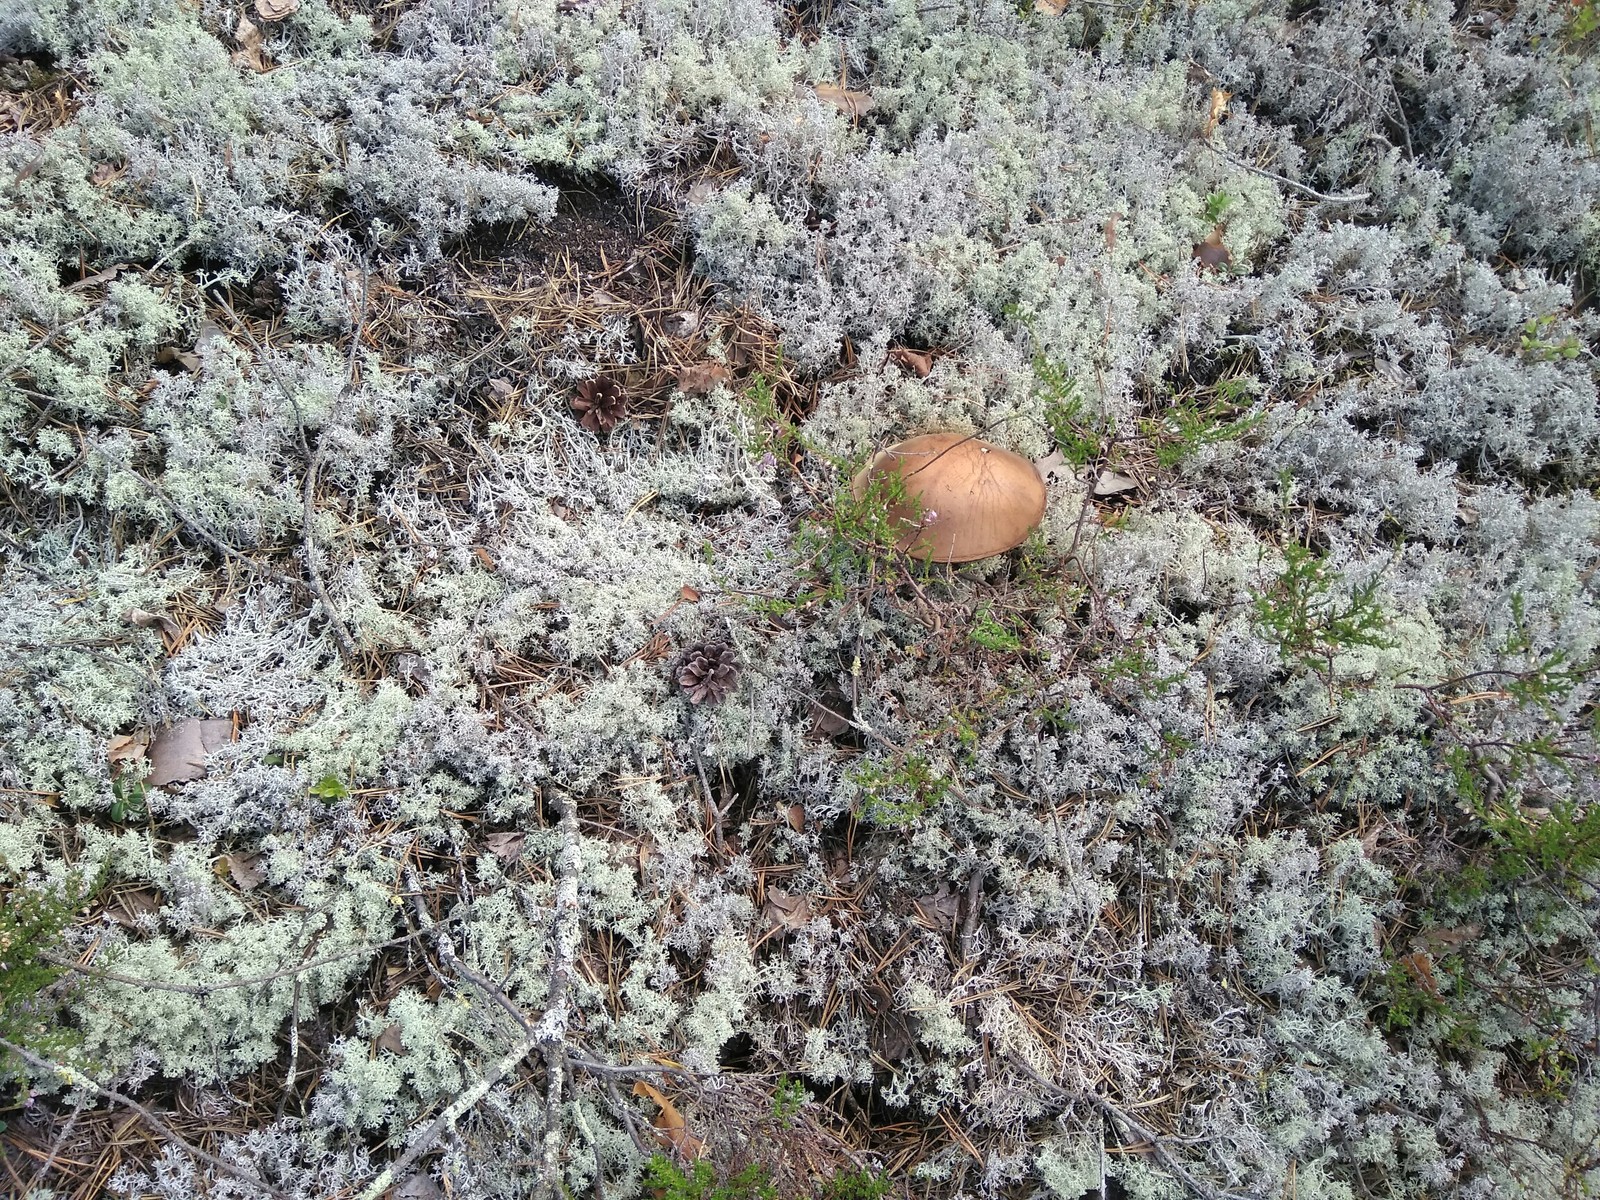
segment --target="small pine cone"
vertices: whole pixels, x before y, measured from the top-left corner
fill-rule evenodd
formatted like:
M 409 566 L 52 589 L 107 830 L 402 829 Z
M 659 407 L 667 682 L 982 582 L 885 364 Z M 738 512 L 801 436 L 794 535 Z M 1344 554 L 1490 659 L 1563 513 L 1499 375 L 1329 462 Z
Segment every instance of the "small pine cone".
M 596 433 L 608 433 L 628 416 L 626 397 L 619 383 L 608 379 L 595 379 L 580 383 L 571 407 L 580 415 L 580 422 L 584 428 Z
M 681 657 L 675 672 L 677 681 L 692 703 L 719 703 L 735 689 L 739 676 L 739 666 L 736 651 L 726 643 L 714 641 L 697 644 L 688 648 Z

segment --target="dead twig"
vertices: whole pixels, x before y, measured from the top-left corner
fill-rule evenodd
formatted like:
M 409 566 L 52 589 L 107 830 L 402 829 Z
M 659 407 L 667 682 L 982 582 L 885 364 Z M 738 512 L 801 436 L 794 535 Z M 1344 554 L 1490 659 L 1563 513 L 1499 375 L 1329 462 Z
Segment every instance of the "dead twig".
M 278 373 L 276 365 L 247 324 L 238 315 L 220 289 L 213 289 L 211 295 L 250 344 L 295 416 L 297 438 L 306 466 L 302 487 L 302 555 L 308 580 L 324 611 L 325 617 L 343 659 L 348 663 L 356 657 L 356 645 L 333 602 L 320 568 L 320 551 L 315 538 L 315 489 L 323 455 L 321 445 L 313 452 L 307 439 L 305 420 L 297 397 Z M 365 304 L 366 287 L 363 282 L 363 309 Z M 357 338 L 362 324 L 358 319 Z
M 286 1193 L 268 1183 L 252 1172 L 216 1156 L 189 1142 L 142 1104 L 120 1092 L 102 1085 L 77 1070 L 66 1065 L 48 1060 L 4 1038 L 0 1038 L 0 1047 L 20 1058 L 36 1069 L 47 1072 L 94 1093 L 104 1099 L 125 1107 L 137 1115 L 164 1139 L 182 1148 L 185 1152 L 220 1172 L 257 1188 L 266 1194 L 288 1200 Z
M 1320 193 L 1308 186 L 1234 157 L 1208 141 L 1206 147 L 1235 167 L 1275 182 L 1317 202 L 1328 203 L 1358 203 L 1370 199 L 1370 192 L 1364 192 L 1336 195 Z
M 557 886 L 552 923 L 552 946 L 546 1008 L 536 1025 L 525 1026 L 525 1034 L 483 1074 L 482 1078 L 447 1107 L 432 1122 L 409 1139 L 406 1150 L 359 1194 L 358 1200 L 377 1200 L 451 1127 L 478 1104 L 499 1081 L 517 1069 L 530 1054 L 541 1049 L 547 1069 L 544 1140 L 539 1194 L 558 1198 L 565 1194 L 560 1181 L 561 1132 L 558 1124 L 567 1060 L 566 1036 L 571 1017 L 570 986 L 579 940 L 581 854 L 575 804 L 564 793 L 556 793 L 553 802 L 558 812 L 563 841 L 556 863 Z M 465 967 L 451 949 L 449 957 L 454 967 Z M 491 994 L 500 992 L 489 983 Z
M 194 996 L 203 998 L 220 991 L 257 986 L 292 976 L 298 977 L 309 971 L 350 958 L 399 946 L 426 935 L 428 931 L 420 930 L 383 942 L 354 948 L 305 961 L 297 965 L 261 975 L 203 985 L 176 984 L 130 976 L 80 963 L 73 959 L 50 952 L 40 954 L 45 960 L 78 974 L 106 981 L 149 990 Z

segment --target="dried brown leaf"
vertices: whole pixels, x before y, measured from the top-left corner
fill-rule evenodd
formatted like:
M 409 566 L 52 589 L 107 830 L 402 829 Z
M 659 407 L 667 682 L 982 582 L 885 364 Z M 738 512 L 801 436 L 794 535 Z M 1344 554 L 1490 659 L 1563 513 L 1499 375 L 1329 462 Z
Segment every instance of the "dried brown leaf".
M 660 1110 L 653 1123 L 658 1141 L 688 1158 L 699 1158 L 704 1150 L 704 1142 L 689 1132 L 685 1119 L 673 1103 L 658 1089 L 643 1079 L 634 1083 L 633 1094 L 648 1099 L 657 1105 Z
M 1093 495 L 1098 498 L 1107 498 L 1135 490 L 1139 487 L 1138 481 L 1128 475 L 1108 469 L 1102 469 L 1097 476 L 1093 489 Z
M 165 615 L 137 608 L 131 608 L 123 615 L 129 623 L 142 628 L 159 628 L 175 638 L 182 632 L 175 621 Z
M 953 929 L 960 915 L 963 896 L 950 890 L 947 885 L 942 885 L 936 893 L 919 897 L 913 902 L 916 912 L 914 920 L 925 928 L 937 931 L 949 931 Z
M 845 716 L 850 710 L 849 700 L 840 694 L 827 695 L 821 702 L 811 701 L 814 732 L 830 738 L 850 728 L 850 722 Z
M 731 373 L 725 365 L 709 360 L 690 364 L 676 370 L 675 374 L 679 390 L 688 395 L 707 395 L 716 384 L 731 379 Z
M 231 60 L 237 65 L 243 66 L 257 73 L 264 73 L 271 69 L 262 49 L 263 37 L 261 29 L 246 16 L 241 14 L 234 35 L 239 47 L 231 56 Z
M 486 835 L 485 842 L 491 853 L 502 862 L 511 862 L 520 857 L 526 836 L 524 832 L 516 831 L 492 832 Z
M 668 315 L 663 321 L 663 327 L 668 336 L 675 338 L 686 338 L 692 335 L 701 325 L 700 313 L 690 310 L 685 310 Z
M 889 359 L 898 365 L 910 371 L 919 378 L 927 378 L 932 369 L 933 361 L 931 353 L 903 347 L 895 347 L 888 352 Z
M 266 881 L 267 875 L 266 869 L 262 864 L 262 855 L 230 853 L 224 856 L 228 874 L 241 891 L 251 891 Z
M 107 742 L 107 758 L 108 764 L 137 761 L 144 756 L 147 749 L 147 743 L 136 739 L 129 735 L 116 735 Z
M 387 1050 L 399 1057 L 406 1057 L 410 1052 L 404 1045 L 399 1024 L 394 1023 L 387 1026 L 376 1039 L 375 1048 L 379 1050 Z
M 155 787 L 201 779 L 206 773 L 205 759 L 208 752 L 232 741 L 233 722 L 225 718 L 204 719 L 189 718 L 158 732 L 149 744 L 147 755 L 151 765 L 150 775 L 144 781 L 147 786 Z
M 1054 18 L 1062 16 L 1068 7 L 1068 0 L 1035 0 L 1033 10 L 1037 15 Z
M 281 20 L 297 11 L 300 6 L 300 0 L 256 0 L 255 5 L 256 12 L 265 20 L 270 21 Z
M 1047 484 L 1055 482 L 1066 481 L 1074 477 L 1075 473 L 1073 465 L 1068 462 L 1061 450 L 1057 448 L 1049 454 L 1034 460 L 1034 465 Z
M 796 896 L 777 889 L 768 889 L 762 914 L 778 927 L 791 930 L 802 928 L 811 920 L 813 913 L 809 899 L 803 896 Z
M 1426 951 L 1419 951 L 1400 958 L 1401 965 L 1416 983 L 1433 998 L 1438 999 L 1442 998 L 1437 979 L 1432 968 L 1433 959 Z
M 779 805 L 779 816 L 786 820 L 792 830 L 796 832 L 803 832 L 805 825 L 805 810 L 803 804 L 796 803 L 786 806 Z
M 107 914 L 119 924 L 127 928 L 136 928 L 141 917 L 154 916 L 159 913 L 162 906 L 159 894 L 151 888 L 135 888 L 119 891 L 107 904 Z
M 701 598 L 700 592 L 692 586 L 685 585 L 680 588 L 680 596 L 683 601 L 691 603 L 698 602 Z
M 1205 239 L 1194 247 L 1193 254 L 1203 267 L 1220 270 L 1232 263 L 1232 254 L 1223 243 L 1224 226 L 1218 224 Z
M 1227 110 L 1228 103 L 1232 94 L 1222 89 L 1212 87 L 1208 112 L 1202 127 L 1201 135 L 1202 139 L 1209 139 Z
M 832 106 L 853 119 L 859 120 L 874 109 L 876 104 L 870 94 L 833 84 L 819 84 L 814 86 L 813 90 L 818 99 Z
M 491 553 L 484 546 L 473 546 L 473 553 L 485 570 L 492 572 L 497 571 L 497 563 Z
M 412 1176 L 397 1186 L 392 1194 L 392 1200 L 444 1200 L 445 1194 L 440 1185 L 432 1176 L 425 1174 L 418 1174 Z

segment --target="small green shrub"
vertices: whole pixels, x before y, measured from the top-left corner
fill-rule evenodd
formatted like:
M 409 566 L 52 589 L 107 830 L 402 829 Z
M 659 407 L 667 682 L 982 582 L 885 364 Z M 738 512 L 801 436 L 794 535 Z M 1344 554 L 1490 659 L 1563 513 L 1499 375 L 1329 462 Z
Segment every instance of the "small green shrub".
M 1284 547 L 1285 568 L 1271 588 L 1253 597 L 1253 616 L 1260 631 L 1277 645 L 1283 657 L 1312 669 L 1330 669 L 1337 652 L 1358 646 L 1386 647 L 1390 644 L 1384 632 L 1387 617 L 1375 597 L 1379 586 L 1376 578 L 1354 588 L 1348 599 L 1340 601 L 1333 592 L 1341 576 L 1310 550 L 1293 542 Z
M 1206 399 L 1192 398 L 1177 400 L 1156 416 L 1141 420 L 1141 432 L 1154 446 L 1158 464 L 1163 467 L 1175 467 L 1204 446 L 1241 439 L 1262 422 L 1265 413 L 1239 415 L 1250 396 L 1250 380 L 1231 379 L 1220 382 Z
M 1204 205 L 1203 216 L 1204 221 L 1208 224 L 1214 225 L 1219 222 L 1232 205 L 1233 197 L 1223 190 L 1217 190 L 1208 195 Z
M 950 779 L 937 774 L 931 761 L 919 755 L 910 755 L 895 766 L 889 767 L 866 763 L 856 768 L 849 777 L 864 792 L 859 811 L 862 818 L 879 826 L 904 827 L 941 802 L 953 787 Z
M 810 1097 L 810 1093 L 802 1082 L 782 1076 L 775 1087 L 772 1103 L 772 1115 L 777 1121 L 786 1122 L 798 1114 Z
M 752 1164 L 726 1180 L 719 1183 L 714 1165 L 706 1159 L 697 1159 L 687 1171 L 677 1165 L 664 1155 L 657 1152 L 646 1165 L 643 1177 L 643 1189 L 659 1200 L 777 1200 L 777 1189 L 772 1183 L 770 1171 L 760 1164 Z
M 1519 351 L 1522 358 L 1529 361 L 1546 362 L 1575 359 L 1582 353 L 1582 344 L 1576 337 L 1569 335 L 1557 340 L 1547 337 L 1557 319 L 1553 314 L 1529 319 L 1525 324 L 1519 340 Z
M 893 1189 L 889 1180 L 864 1168 L 856 1171 L 840 1171 L 822 1184 L 822 1200 L 879 1200 Z
M 646 1165 L 642 1179 L 643 1190 L 657 1200 L 777 1200 L 778 1192 L 769 1169 L 757 1162 L 722 1181 L 718 1181 L 716 1169 L 708 1159 L 698 1159 L 686 1170 L 661 1153 L 656 1153 Z M 820 1200 L 881 1200 L 893 1187 L 886 1178 L 865 1169 L 853 1171 L 841 1171 L 821 1181 Z
M 970 630 L 969 635 L 974 644 L 983 649 L 998 652 L 1013 652 L 1022 649 L 1022 640 L 1012 629 L 995 618 L 986 608 L 978 613 Z
M 0 1037 L 42 1057 L 60 1060 L 77 1044 L 73 1033 L 62 1024 L 60 1010 L 65 998 L 53 990 L 65 971 L 47 956 L 61 947 L 63 933 L 95 889 L 73 878 L 61 892 L 43 891 L 12 877 L 0 891 Z M 25 1090 L 32 1069 L 15 1056 L 0 1049 L 0 1091 Z

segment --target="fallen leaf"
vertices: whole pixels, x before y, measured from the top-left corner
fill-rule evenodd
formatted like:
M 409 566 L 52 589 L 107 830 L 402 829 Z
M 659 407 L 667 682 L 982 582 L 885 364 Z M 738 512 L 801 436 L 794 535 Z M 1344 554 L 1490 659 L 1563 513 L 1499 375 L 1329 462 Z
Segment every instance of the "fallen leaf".
M 685 1119 L 668 1098 L 656 1088 L 647 1082 L 640 1080 L 634 1083 L 633 1094 L 648 1099 L 657 1105 L 660 1110 L 654 1121 L 657 1139 L 661 1144 L 669 1146 L 687 1158 L 699 1158 L 704 1150 L 704 1143 L 688 1131 Z
M 680 596 L 683 601 L 691 603 L 698 602 L 701 598 L 700 592 L 692 586 L 685 585 L 680 588 Z
M 398 1057 L 406 1057 L 410 1052 L 403 1043 L 400 1026 L 397 1022 L 387 1026 L 378 1036 L 375 1043 L 375 1048 L 379 1050 L 387 1050 Z
M 875 100 L 866 92 L 856 91 L 833 84 L 819 84 L 814 86 L 813 90 L 818 99 L 834 107 L 844 114 L 858 120 L 875 108 Z
M 129 264 L 119 263 L 87 276 L 68 285 L 63 289 L 68 292 L 74 292 L 114 280 L 119 274 L 130 269 Z
M 1442 998 L 1436 977 L 1432 969 L 1432 958 L 1426 951 L 1419 951 L 1400 958 L 1401 965 L 1417 984 L 1432 997 L 1436 999 Z
M 1034 0 L 1033 11 L 1039 15 L 1049 17 L 1058 17 L 1064 14 L 1068 6 L 1068 0 Z
M 779 815 L 785 819 L 794 832 L 803 832 L 805 825 L 805 810 L 803 804 L 796 803 L 786 806 L 779 805 Z
M 1483 926 L 1475 922 L 1459 927 L 1428 930 L 1412 941 L 1413 950 L 1427 951 L 1437 956 L 1447 954 L 1458 949 L 1476 939 L 1482 934 Z
M 1112 497 L 1139 488 L 1138 481 L 1127 475 L 1108 469 L 1101 469 L 1093 488 L 1093 495 L 1098 498 Z
M 183 350 L 170 346 L 159 348 L 156 354 L 155 359 L 157 363 L 167 365 L 178 363 L 191 373 L 195 373 L 199 370 L 201 363 L 199 356 L 191 351 Z
M 516 389 L 509 381 L 501 379 L 492 379 L 488 381 L 488 388 L 503 400 L 514 395 Z
M 684 197 L 686 206 L 693 208 L 705 204 L 717 194 L 718 189 L 712 181 L 707 179 L 699 179 L 688 190 Z
M 919 897 L 914 902 L 916 922 L 927 929 L 943 932 L 953 930 L 960 913 L 962 897 L 950 890 L 947 884 L 942 884 L 936 893 Z
M 690 364 L 676 370 L 675 374 L 679 389 L 687 395 L 707 395 L 716 384 L 731 379 L 731 372 L 722 364 L 708 360 L 698 363 Z
M 444 1193 L 439 1184 L 431 1175 L 418 1174 L 412 1176 L 395 1188 L 392 1194 L 392 1200 L 443 1200 Z
M 147 749 L 147 743 L 140 741 L 129 735 L 116 735 L 107 742 L 107 758 L 108 764 L 137 761 L 143 757 Z
M 110 163 L 103 162 L 96 164 L 89 176 L 91 184 L 97 187 L 104 187 L 122 176 L 125 170 L 122 166 Z
M 490 552 L 484 546 L 473 546 L 473 551 L 481 565 L 490 572 L 497 570 L 497 564 Z
M 1224 227 L 1219 223 L 1205 239 L 1194 247 L 1193 254 L 1203 267 L 1220 270 L 1232 263 L 1232 255 L 1222 242 Z
M 297 11 L 300 5 L 300 0 L 256 0 L 255 7 L 258 14 L 265 20 L 271 21 L 283 19 Z
M 850 708 L 849 701 L 841 695 L 827 695 L 822 702 L 812 701 L 813 730 L 821 735 L 831 737 L 850 728 L 850 723 L 844 714 L 848 713 Z
M 178 637 L 181 632 L 180 627 L 170 618 L 164 615 L 137 608 L 131 608 L 123 615 L 129 623 L 142 628 L 160 628 L 173 637 Z
M 663 321 L 663 327 L 668 336 L 675 338 L 685 338 L 691 336 L 699 327 L 701 323 L 701 316 L 696 311 L 681 311 L 669 315 Z
M 596 288 L 587 297 L 590 303 L 600 307 L 614 306 L 623 302 L 617 296 L 603 289 Z
M 1227 106 L 1232 94 L 1222 89 L 1213 87 L 1211 91 L 1209 109 L 1202 127 L 1201 135 L 1202 139 L 1209 139 L 1227 110 Z
M 1104 233 L 1107 251 L 1114 251 L 1117 243 L 1117 235 L 1116 228 L 1118 220 L 1124 215 L 1119 212 L 1111 215 L 1104 224 Z
M 234 35 L 239 47 L 231 56 L 231 61 L 238 65 L 244 66 L 257 73 L 266 73 L 270 68 L 262 49 L 263 36 L 259 27 L 249 20 L 247 16 L 241 14 Z
M 912 372 L 919 378 L 927 378 L 932 369 L 933 359 L 929 352 L 919 351 L 904 347 L 897 347 L 889 350 L 888 357 L 898 365 Z
M 159 894 L 148 888 L 133 888 L 123 890 L 115 894 L 107 904 L 106 909 L 108 915 L 119 924 L 127 928 L 136 928 L 141 922 L 140 918 L 153 917 L 159 913 L 162 905 Z
M 813 914 L 809 900 L 803 896 L 797 896 L 775 889 L 768 889 L 762 915 L 779 927 L 792 930 L 801 928 L 811 920 Z
M 189 718 L 158 732 L 149 744 L 147 755 L 151 765 L 151 771 L 143 783 L 155 787 L 201 779 L 206 773 L 206 753 L 232 741 L 233 722 L 225 718 Z
M 231 853 L 224 856 L 228 873 L 240 890 L 246 892 L 252 891 L 266 881 L 267 873 L 260 854 L 237 854 Z
M 1069 480 L 1074 477 L 1075 471 L 1072 464 L 1067 461 L 1061 450 L 1058 448 L 1049 454 L 1034 461 L 1034 465 L 1046 483 Z
M 526 836 L 524 832 L 507 831 L 488 833 L 485 838 L 485 843 L 492 854 L 502 862 L 511 862 L 520 857 Z

